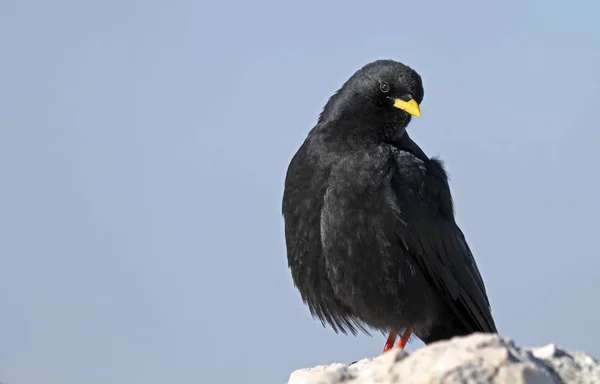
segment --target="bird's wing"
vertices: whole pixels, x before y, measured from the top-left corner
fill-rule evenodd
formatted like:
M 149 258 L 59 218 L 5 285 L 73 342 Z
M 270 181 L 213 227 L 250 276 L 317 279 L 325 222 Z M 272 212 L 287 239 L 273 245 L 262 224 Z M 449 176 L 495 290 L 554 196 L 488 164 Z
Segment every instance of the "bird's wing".
M 491 314 L 489 303 L 484 285 L 473 256 L 462 232 L 451 217 L 446 217 L 435 208 L 438 204 L 403 184 L 399 170 L 395 170 L 396 174 L 391 178 L 392 203 L 398 215 L 398 233 L 404 245 L 467 329 L 484 332 L 496 332 L 496 327 Z M 445 173 L 443 178 L 435 177 L 424 181 L 428 186 L 428 190 L 439 191 L 444 194 L 447 199 L 451 199 Z

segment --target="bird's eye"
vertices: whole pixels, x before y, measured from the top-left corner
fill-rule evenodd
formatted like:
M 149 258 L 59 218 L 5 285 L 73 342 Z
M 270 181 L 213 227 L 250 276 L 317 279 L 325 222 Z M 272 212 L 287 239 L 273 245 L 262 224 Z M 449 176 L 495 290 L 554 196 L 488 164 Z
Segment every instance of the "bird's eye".
M 388 93 L 390 90 L 390 88 L 388 84 L 384 82 L 381 82 L 380 84 L 380 88 L 381 92 L 386 93 Z

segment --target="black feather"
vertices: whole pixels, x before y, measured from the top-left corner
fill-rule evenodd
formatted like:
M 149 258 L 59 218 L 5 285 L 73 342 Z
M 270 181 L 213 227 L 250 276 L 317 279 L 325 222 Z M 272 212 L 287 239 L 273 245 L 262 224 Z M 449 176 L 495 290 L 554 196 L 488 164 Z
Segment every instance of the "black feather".
M 428 158 L 404 131 L 411 118 L 409 114 L 391 105 L 388 98 L 409 95 L 420 104 L 424 94 L 420 76 L 410 68 L 394 61 L 382 60 L 369 64 L 354 74 L 330 100 L 320 115 L 319 120 L 291 161 L 286 177 L 283 204 L 288 262 L 294 282 L 311 313 L 337 332 L 356 334 L 369 328 L 385 332 L 413 327 L 417 336 L 427 343 L 473 332 L 497 332 L 484 284 L 464 235 L 455 222 L 453 204 L 447 176 L 441 160 Z M 390 94 L 382 94 L 379 85 L 382 80 L 391 85 Z

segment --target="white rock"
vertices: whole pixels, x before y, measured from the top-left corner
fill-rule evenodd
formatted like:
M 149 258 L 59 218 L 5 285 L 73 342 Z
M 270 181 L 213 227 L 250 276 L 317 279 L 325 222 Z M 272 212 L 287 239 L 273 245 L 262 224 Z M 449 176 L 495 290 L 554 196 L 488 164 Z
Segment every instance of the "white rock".
M 450 340 L 431 344 L 409 355 L 405 351 L 394 350 L 381 356 L 361 360 L 351 365 L 337 363 L 331 365 L 297 370 L 291 374 L 288 384 L 423 384 L 435 383 L 446 384 L 457 383 L 476 384 L 480 383 L 511 384 L 533 383 L 538 384 L 600 384 L 600 366 L 596 360 L 582 352 L 568 353 L 553 344 L 542 347 L 530 349 L 516 347 L 510 340 L 492 334 L 474 334 L 466 337 L 457 337 Z

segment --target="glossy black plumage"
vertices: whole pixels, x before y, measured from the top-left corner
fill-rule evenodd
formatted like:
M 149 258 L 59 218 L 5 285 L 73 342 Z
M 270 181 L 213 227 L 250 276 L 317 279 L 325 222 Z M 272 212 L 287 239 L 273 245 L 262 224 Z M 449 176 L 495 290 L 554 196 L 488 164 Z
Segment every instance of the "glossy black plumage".
M 388 60 L 378 60 L 357 71 L 327 103 L 317 123 L 291 161 L 286 175 L 283 208 L 288 261 L 294 283 L 312 314 L 338 332 L 366 331 L 370 328 L 385 332 L 414 328 L 414 333 L 426 343 L 474 332 L 496 332 L 484 284 L 464 236 L 455 222 L 452 199 L 445 170 L 441 161 L 426 156 L 405 130 L 411 119 L 411 114 L 393 106 L 393 100 L 414 100 L 420 105 L 424 94 L 420 76 L 412 69 L 400 63 Z

